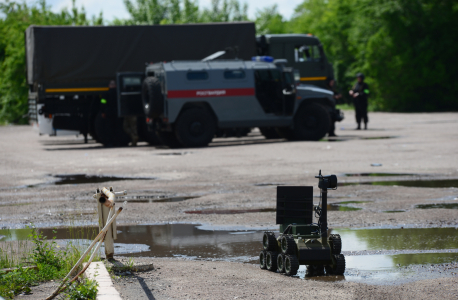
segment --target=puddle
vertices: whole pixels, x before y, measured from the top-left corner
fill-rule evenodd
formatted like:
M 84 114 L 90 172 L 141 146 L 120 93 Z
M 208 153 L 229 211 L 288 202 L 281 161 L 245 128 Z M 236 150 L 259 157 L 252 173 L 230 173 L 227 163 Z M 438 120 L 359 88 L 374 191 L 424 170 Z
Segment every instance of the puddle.
M 327 206 L 327 210 L 330 211 L 355 211 L 362 210 L 362 208 L 358 208 L 350 206 L 345 205 L 341 205 L 336 203 L 337 204 L 328 204 Z M 351 202 L 350 200 L 349 202 Z
M 362 137 L 359 139 L 364 140 L 375 140 L 388 139 L 397 138 L 394 136 L 382 136 L 378 137 Z
M 392 186 L 418 187 L 435 188 L 448 188 L 453 187 L 458 188 L 458 179 L 443 179 L 441 180 L 416 180 L 394 181 L 385 181 L 363 182 L 343 182 L 338 183 L 338 186 L 364 185 L 371 185 Z
M 404 210 L 391 210 L 387 211 L 382 211 L 385 213 L 398 213 L 407 212 Z
M 254 186 L 281 186 L 286 184 L 284 183 L 258 183 L 254 184 Z
M 185 151 L 181 152 L 174 152 L 158 153 L 154 155 L 169 156 L 173 156 L 188 155 L 194 153 L 189 151 L 188 151 Z
M 206 210 L 199 210 L 185 211 L 185 213 L 190 214 L 236 214 L 249 213 L 276 212 L 276 208 L 265 208 L 261 209 L 236 209 L 216 210 L 210 210 L 212 209 Z
M 332 229 L 330 233 L 337 233 L 341 235 L 342 241 L 342 251 L 365 251 L 400 250 L 433 250 L 454 249 L 458 248 L 458 228 L 408 228 L 402 229 Z
M 58 179 L 58 181 L 51 183 L 55 185 L 78 184 L 88 184 L 108 182 L 118 181 L 137 180 L 152 180 L 157 179 L 151 177 L 147 178 L 135 177 L 129 177 L 107 176 L 90 175 L 84 174 L 68 174 L 64 175 L 54 175 L 53 177 Z
M 180 202 L 185 201 L 191 199 L 199 198 L 200 197 L 190 196 L 179 196 L 175 197 L 157 196 L 135 196 L 133 197 L 120 197 L 120 199 L 124 201 L 124 200 L 130 203 L 163 203 L 176 202 Z
M 343 242 L 342 249 L 346 257 L 347 270 L 345 276 L 331 276 L 311 278 L 311 280 L 323 280 L 328 281 L 348 280 L 352 281 L 363 280 L 375 280 L 378 285 L 405 276 L 400 267 L 430 264 L 442 264 L 456 262 L 458 258 L 458 230 L 454 228 L 414 228 L 412 229 L 332 229 L 331 232 L 340 234 Z M 115 247 L 118 254 L 126 254 L 130 256 L 157 257 L 182 257 L 190 259 L 235 261 L 257 263 L 257 257 L 262 246 L 262 231 L 219 231 L 199 229 L 197 224 L 166 224 L 158 225 L 117 226 L 118 234 Z M 79 240 L 86 243 L 97 234 L 98 227 L 75 227 L 70 230 L 65 228 L 57 229 L 41 229 L 41 233 L 49 238 L 56 236 L 56 241 L 60 246 L 67 240 Z M 15 230 L 0 230 L 0 241 L 19 240 L 27 239 L 30 229 L 17 229 Z M 305 274 L 305 266 L 301 266 L 298 275 L 303 278 Z M 417 267 L 426 271 L 425 276 L 432 276 L 429 268 Z M 424 279 L 423 275 L 416 275 L 415 280 Z
M 418 176 L 418 174 L 400 173 L 346 173 L 341 176 L 350 177 L 372 177 L 370 176 L 377 177 L 383 177 L 388 176 L 386 177 L 399 176 Z
M 415 208 L 424 209 L 433 209 L 437 208 L 444 209 L 458 209 L 458 203 L 442 203 L 438 204 L 428 204 L 416 205 Z

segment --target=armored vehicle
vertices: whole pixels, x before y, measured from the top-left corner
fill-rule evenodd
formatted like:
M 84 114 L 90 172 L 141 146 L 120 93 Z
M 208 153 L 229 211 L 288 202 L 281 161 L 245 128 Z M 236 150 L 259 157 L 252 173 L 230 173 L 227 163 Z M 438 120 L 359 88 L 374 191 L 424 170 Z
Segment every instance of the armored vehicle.
M 283 59 L 273 61 L 272 57 L 254 57 L 252 61 L 229 60 L 193 61 L 180 61 L 152 64 L 147 67 L 142 89 L 143 106 L 148 122 L 166 144 L 172 147 L 195 147 L 206 146 L 213 138 L 217 129 L 244 128 L 259 127 L 264 135 L 276 135 L 293 140 L 319 140 L 329 131 L 332 117 L 338 113 L 335 108 L 335 102 L 330 91 L 309 85 L 296 85 L 292 68 L 286 67 L 287 61 Z M 132 74 L 117 74 L 124 80 L 131 78 Z
M 260 253 L 259 258 L 260 268 L 282 273 L 291 276 L 296 275 L 300 265 L 307 265 L 307 271 L 306 276 L 325 275 L 343 275 L 345 271 L 345 257 L 341 254 L 342 242 L 339 234 L 332 234 L 328 236 L 327 219 L 327 190 L 338 188 L 336 175 L 323 176 L 320 169 L 319 175 L 315 177 L 319 179 L 319 186 L 321 194 L 321 205 L 313 207 L 313 186 L 277 186 L 277 208 L 276 223 L 280 225 L 280 234 L 277 238 L 273 232 L 265 232 L 263 236 L 263 249 Z M 319 218 L 318 224 L 312 223 L 313 210 Z

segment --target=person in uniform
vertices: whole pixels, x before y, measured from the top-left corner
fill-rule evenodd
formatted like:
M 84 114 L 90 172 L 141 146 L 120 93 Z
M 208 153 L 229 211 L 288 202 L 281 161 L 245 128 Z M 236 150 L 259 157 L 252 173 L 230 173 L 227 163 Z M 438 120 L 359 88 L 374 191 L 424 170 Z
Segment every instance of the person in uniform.
M 130 136 L 131 140 L 131 146 L 137 146 L 138 139 L 137 124 L 137 117 L 135 116 L 125 116 L 123 122 L 123 128 L 126 133 Z
M 338 99 L 342 98 L 342 96 L 338 91 L 336 88 L 334 78 L 330 78 L 328 81 L 328 87 L 333 93 L 333 97 L 336 101 L 336 103 Z M 335 124 L 336 120 L 332 119 L 331 122 L 331 126 L 329 131 L 328 134 L 329 137 L 334 137 L 336 136 L 335 131 Z
M 368 117 L 367 113 L 368 101 L 369 89 L 368 85 L 364 81 L 364 74 L 359 72 L 356 76 L 357 78 L 357 82 L 354 86 L 349 92 L 350 96 L 352 96 L 354 100 L 355 111 L 357 126 L 357 130 L 361 130 L 361 121 L 363 120 L 365 125 L 365 129 L 367 129 Z

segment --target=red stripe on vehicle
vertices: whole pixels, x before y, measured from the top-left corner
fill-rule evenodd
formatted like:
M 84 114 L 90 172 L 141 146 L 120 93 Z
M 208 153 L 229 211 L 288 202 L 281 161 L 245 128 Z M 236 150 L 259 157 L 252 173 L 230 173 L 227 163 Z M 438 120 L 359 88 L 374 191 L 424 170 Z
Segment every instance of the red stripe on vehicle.
M 168 91 L 167 98 L 191 98 L 212 97 L 217 97 L 240 96 L 255 96 L 255 88 L 241 88 L 239 89 L 216 89 L 194 90 L 180 90 Z

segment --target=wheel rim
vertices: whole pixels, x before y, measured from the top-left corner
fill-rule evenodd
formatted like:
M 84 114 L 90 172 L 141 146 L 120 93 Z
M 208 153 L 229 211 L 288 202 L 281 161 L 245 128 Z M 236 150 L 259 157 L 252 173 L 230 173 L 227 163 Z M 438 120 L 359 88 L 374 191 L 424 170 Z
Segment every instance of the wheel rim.
M 283 259 L 282 255 L 279 255 L 277 261 L 278 268 L 279 270 L 283 270 Z
M 282 252 L 285 252 L 287 249 L 286 250 L 287 246 L 286 237 L 283 237 L 281 242 L 281 246 Z
M 291 268 L 291 264 L 288 256 L 287 258 L 286 256 L 285 261 L 285 270 L 288 274 L 289 273 Z
M 306 128 L 316 128 L 318 124 L 317 118 L 313 116 L 310 115 L 305 119 L 304 124 Z
M 271 255 L 267 254 L 266 260 L 266 264 L 267 268 L 270 268 L 272 264 L 271 257 Z
M 204 126 L 201 122 L 197 121 L 195 121 L 191 123 L 190 127 L 190 131 L 191 135 L 196 136 L 201 136 L 204 131 Z
M 265 258 L 264 253 L 261 253 L 259 258 L 259 262 L 261 267 L 265 265 Z
M 268 240 L 266 235 L 264 235 L 263 238 L 263 245 L 266 250 L 268 246 Z

